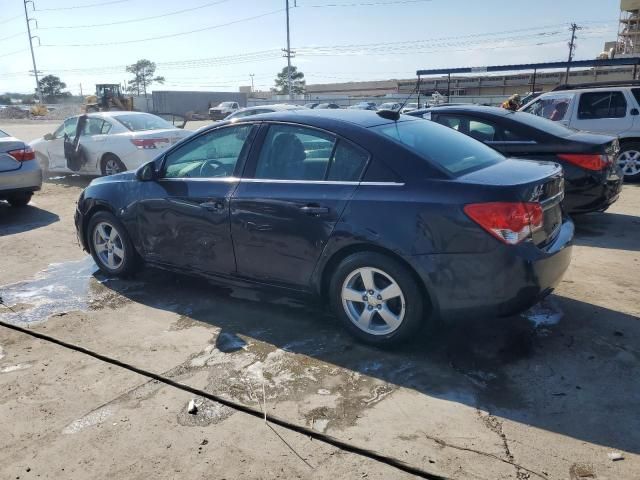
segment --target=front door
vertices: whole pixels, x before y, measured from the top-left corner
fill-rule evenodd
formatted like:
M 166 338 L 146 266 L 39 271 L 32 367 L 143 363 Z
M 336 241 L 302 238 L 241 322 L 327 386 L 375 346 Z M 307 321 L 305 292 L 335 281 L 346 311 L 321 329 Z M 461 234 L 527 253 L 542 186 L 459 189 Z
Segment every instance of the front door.
M 369 157 L 367 152 L 351 143 L 320 130 L 289 124 L 272 124 L 263 126 L 264 139 L 260 151 L 253 153 L 245 174 L 231 201 L 231 227 L 239 275 L 250 279 L 299 288 L 307 288 L 314 267 L 345 207 L 357 187 Z
M 579 95 L 577 113 L 570 126 L 580 130 L 617 135 L 631 129 L 633 125 L 633 117 L 630 111 L 634 106 L 629 104 L 631 100 L 627 101 L 623 91 L 615 90 L 604 90 L 600 91 L 584 92 Z
M 170 265 L 197 272 L 220 274 L 233 274 L 236 268 L 229 223 L 229 204 L 231 196 L 238 184 L 237 173 L 249 149 L 254 128 L 252 123 L 218 128 L 203 133 L 168 153 L 164 158 L 159 181 L 141 182 L 141 200 L 138 205 L 138 234 L 145 258 L 153 262 Z
M 54 170 L 67 169 L 67 162 L 65 156 L 64 144 L 65 142 L 65 135 L 71 142 L 75 136 L 78 117 L 72 117 L 65 120 L 56 130 L 53 134 L 54 139 L 47 141 L 47 150 L 49 158 L 49 169 Z

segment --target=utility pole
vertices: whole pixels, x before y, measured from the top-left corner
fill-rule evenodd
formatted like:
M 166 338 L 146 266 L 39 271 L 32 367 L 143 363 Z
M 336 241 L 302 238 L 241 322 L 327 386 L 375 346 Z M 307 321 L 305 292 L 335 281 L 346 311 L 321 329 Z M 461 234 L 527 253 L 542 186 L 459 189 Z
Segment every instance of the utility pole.
M 34 37 L 32 36 L 30 26 L 30 21 L 33 20 L 29 18 L 27 10 L 27 3 L 31 3 L 34 8 L 33 0 L 23 0 L 25 16 L 29 41 L 34 73 L 36 82 L 36 89 L 38 96 L 40 104 L 43 104 L 43 97 L 39 82 L 38 73 L 32 41 Z
M 573 59 L 575 49 L 576 31 L 583 29 L 575 23 L 571 23 L 571 30 L 572 34 L 570 43 L 569 44 L 569 54 L 568 61 L 565 78 L 565 84 L 569 84 L 569 79 L 570 65 Z
M 79 84 L 80 91 L 80 95 L 82 98 L 83 94 L 82 83 Z
M 250 74 L 251 80 L 251 92 L 254 93 L 254 78 L 255 74 Z
M 287 60 L 287 73 L 288 91 L 288 95 L 290 101 L 292 98 L 291 72 L 291 58 L 290 35 L 290 31 L 289 8 L 289 0 L 285 0 L 286 2 L 286 19 L 287 41 L 287 48 L 286 52 Z

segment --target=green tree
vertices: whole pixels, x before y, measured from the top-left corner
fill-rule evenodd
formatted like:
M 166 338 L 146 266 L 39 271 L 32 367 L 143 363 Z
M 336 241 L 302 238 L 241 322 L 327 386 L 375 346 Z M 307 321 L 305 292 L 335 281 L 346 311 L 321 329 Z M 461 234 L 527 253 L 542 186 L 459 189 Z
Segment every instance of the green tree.
M 156 64 L 146 59 L 141 59 L 134 64 L 126 67 L 126 71 L 134 75 L 134 76 L 129 82 L 127 89 L 129 93 L 134 93 L 138 96 L 142 94 L 146 96 L 148 87 L 155 83 L 163 84 L 166 79 L 162 76 L 155 76 Z
M 39 80 L 39 85 L 42 92 L 44 98 L 46 102 L 51 103 L 55 102 L 59 98 L 70 96 L 70 93 L 61 91 L 67 87 L 66 83 L 61 81 L 60 78 L 54 75 L 47 75 Z
M 291 94 L 304 94 L 306 83 L 303 72 L 297 70 L 297 67 L 291 65 Z M 284 67 L 281 72 L 278 73 L 275 80 L 275 87 L 274 91 L 279 94 L 289 94 L 288 81 L 287 67 Z
M 9 105 L 12 103 L 11 100 L 11 96 L 4 94 L 5 95 L 0 95 L 0 105 Z

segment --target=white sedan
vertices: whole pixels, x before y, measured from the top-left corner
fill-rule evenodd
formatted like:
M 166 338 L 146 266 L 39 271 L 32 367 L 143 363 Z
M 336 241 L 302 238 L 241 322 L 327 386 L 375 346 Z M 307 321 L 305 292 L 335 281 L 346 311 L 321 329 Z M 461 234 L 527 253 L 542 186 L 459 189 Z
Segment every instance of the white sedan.
M 65 173 L 74 172 L 90 175 L 109 175 L 137 168 L 151 160 L 169 147 L 192 133 L 175 127 L 158 116 L 142 112 L 115 111 L 88 113 L 82 121 L 84 125 L 78 141 L 75 142 L 78 121 L 82 116 L 69 117 L 53 132 L 30 143 L 44 171 Z M 72 151 L 80 152 L 74 161 Z

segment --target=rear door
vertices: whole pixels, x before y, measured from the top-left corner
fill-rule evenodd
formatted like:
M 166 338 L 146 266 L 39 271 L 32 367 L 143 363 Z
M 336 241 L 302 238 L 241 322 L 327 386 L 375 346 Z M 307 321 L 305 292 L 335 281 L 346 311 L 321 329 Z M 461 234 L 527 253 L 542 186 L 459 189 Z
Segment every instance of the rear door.
M 328 132 L 299 125 L 274 123 L 264 126 L 260 134 L 263 139 L 261 148 L 253 153 L 244 175 L 231 201 L 231 230 L 236 254 L 238 275 L 251 279 L 298 288 L 306 288 L 316 263 L 347 203 L 355 191 L 370 155 L 361 148 Z
M 164 159 L 160 177 L 157 181 L 140 182 L 140 200 L 137 207 L 137 221 L 139 240 L 146 259 L 158 263 L 176 266 L 191 271 L 225 275 L 234 274 L 236 267 L 229 225 L 229 208 L 231 196 L 238 184 L 238 173 L 250 148 L 256 125 L 244 123 L 219 128 L 201 133 L 167 154 Z
M 82 166 L 81 171 L 88 173 L 95 173 L 98 169 L 98 163 L 100 159 L 105 152 L 105 148 L 109 139 L 109 132 L 113 126 L 110 123 L 99 117 L 89 117 L 81 134 L 80 141 L 80 145 L 85 149 L 86 155 L 86 163 Z
M 617 135 L 631 129 L 633 125 L 633 117 L 630 112 L 633 105 L 630 106 L 628 101 L 623 91 L 619 90 L 597 90 L 599 91 L 584 92 L 580 93 L 577 102 L 577 111 L 574 112 L 574 116 L 570 126 L 577 129 L 593 132 L 606 133 Z

